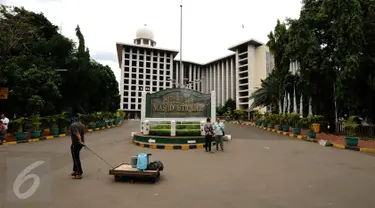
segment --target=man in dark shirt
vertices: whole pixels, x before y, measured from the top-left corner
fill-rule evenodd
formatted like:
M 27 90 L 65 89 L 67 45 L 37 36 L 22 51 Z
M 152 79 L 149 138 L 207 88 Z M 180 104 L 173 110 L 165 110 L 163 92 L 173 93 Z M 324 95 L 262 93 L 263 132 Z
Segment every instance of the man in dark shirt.
M 73 172 L 71 175 L 73 179 L 81 179 L 83 173 L 81 165 L 80 157 L 80 153 L 81 149 L 85 146 L 84 141 L 84 132 L 85 126 L 79 121 L 74 121 L 71 125 L 71 137 L 72 143 L 71 148 L 71 152 L 73 160 Z

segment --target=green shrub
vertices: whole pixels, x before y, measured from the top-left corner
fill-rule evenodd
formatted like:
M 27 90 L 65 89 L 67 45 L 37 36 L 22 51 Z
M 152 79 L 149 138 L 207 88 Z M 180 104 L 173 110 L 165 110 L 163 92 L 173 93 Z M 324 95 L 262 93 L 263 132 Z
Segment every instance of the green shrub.
M 171 129 L 171 125 L 167 125 L 163 124 L 164 125 L 152 125 L 151 124 L 150 129 L 156 129 L 154 130 L 161 129 L 169 129 L 170 130 Z
M 149 131 L 149 135 L 156 136 L 170 136 L 171 132 L 170 133 L 170 129 L 152 129 Z
M 200 136 L 201 134 L 200 129 L 177 129 L 176 132 L 176 136 Z

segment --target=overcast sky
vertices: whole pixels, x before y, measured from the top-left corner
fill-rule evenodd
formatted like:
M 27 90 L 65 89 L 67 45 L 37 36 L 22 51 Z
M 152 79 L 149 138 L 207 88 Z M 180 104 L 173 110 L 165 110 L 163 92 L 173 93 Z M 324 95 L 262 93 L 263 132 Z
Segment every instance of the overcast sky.
M 120 76 L 120 71 L 117 64 L 116 47 L 116 42 L 132 43 L 137 29 L 145 24 L 154 31 L 155 40 L 158 47 L 173 49 L 179 50 L 180 32 L 180 0 L 107 0 L 103 1 L 95 0 L 0 0 L 7 5 L 22 6 L 35 12 L 43 12 L 48 19 L 57 26 L 62 26 L 62 34 L 76 41 L 74 28 L 79 24 L 86 40 L 86 44 L 90 50 L 91 56 L 99 62 L 111 66 L 119 82 Z M 277 19 L 283 20 L 287 17 L 298 18 L 301 5 L 299 0 L 183 0 L 183 60 L 204 63 L 230 53 L 227 48 L 240 42 L 252 38 L 267 43 L 267 33 L 273 30 Z

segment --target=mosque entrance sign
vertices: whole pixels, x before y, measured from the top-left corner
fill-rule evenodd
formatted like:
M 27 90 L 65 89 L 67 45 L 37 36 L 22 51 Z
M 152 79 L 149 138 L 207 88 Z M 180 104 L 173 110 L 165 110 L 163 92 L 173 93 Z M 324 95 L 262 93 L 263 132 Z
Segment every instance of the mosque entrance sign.
M 151 94 L 146 94 L 146 113 L 145 117 L 150 118 L 204 118 L 211 117 L 211 94 L 206 94 L 195 91 L 190 89 L 180 88 L 173 88 L 164 90 Z

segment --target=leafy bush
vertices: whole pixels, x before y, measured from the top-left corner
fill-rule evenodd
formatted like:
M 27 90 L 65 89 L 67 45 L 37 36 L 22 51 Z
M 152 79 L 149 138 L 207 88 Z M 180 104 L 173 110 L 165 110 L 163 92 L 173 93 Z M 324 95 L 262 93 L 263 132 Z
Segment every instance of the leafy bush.
M 200 129 L 176 129 L 176 136 L 200 136 L 201 134 Z
M 149 135 L 158 136 L 170 136 L 171 132 L 170 133 L 170 129 L 152 129 L 149 131 Z

